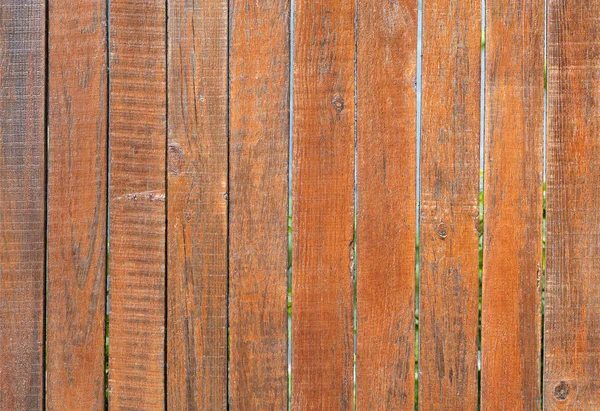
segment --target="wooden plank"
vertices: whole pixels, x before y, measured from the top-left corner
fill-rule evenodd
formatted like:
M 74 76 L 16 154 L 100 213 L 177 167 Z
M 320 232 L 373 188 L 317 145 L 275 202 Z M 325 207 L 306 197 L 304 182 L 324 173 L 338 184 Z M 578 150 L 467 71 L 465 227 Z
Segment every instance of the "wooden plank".
M 231 0 L 230 90 L 231 94 L 230 121 L 230 328 L 230 396 L 232 409 L 258 409 L 287 410 L 287 267 L 288 261 L 287 246 L 289 118 L 289 60 L 290 56 L 289 25 L 290 0 Z
M 416 68 L 417 46 L 417 2 L 405 0 L 398 2 L 367 0 L 359 3 L 358 16 L 359 27 L 358 36 L 357 86 L 358 100 L 358 160 L 357 303 L 358 323 L 356 376 L 357 380 L 357 408 L 373 410 L 414 410 L 415 286 L 416 193 Z
M 541 299 L 542 249 L 544 80 L 544 1 L 516 2 L 488 0 L 486 4 L 486 124 L 484 210 L 484 248 L 482 318 L 481 406 L 486 410 L 511 409 L 540 409 Z
M 225 409 L 227 405 L 227 244 L 228 108 L 227 74 L 228 14 L 227 1 L 192 2 L 180 0 L 170 0 L 169 4 L 168 89 L 169 108 L 168 187 L 168 303 L 167 358 L 168 362 L 167 389 L 168 409 Z
M 293 139 L 293 263 L 292 286 L 293 311 L 292 320 L 292 405 L 294 409 L 348 410 L 352 407 L 353 381 L 353 262 L 354 116 L 355 0 L 314 1 L 296 0 L 295 5 L 295 43 Z
M 0 179 L 0 286 L 0 409 L 42 409 L 43 394 L 44 269 L 45 159 L 44 103 L 45 65 L 45 2 L 40 0 L 3 0 L 0 4 Z
M 164 1 L 112 0 L 110 8 L 110 189 L 110 286 L 109 407 L 113 409 L 163 409 L 165 405 L 164 357 L 165 325 L 165 242 L 166 221 L 165 198 L 166 127 L 166 6 Z
M 442 0 L 434 2 L 426 2 L 423 7 L 423 32 L 421 189 L 420 280 L 420 359 L 419 408 L 423 410 L 435 409 L 452 410 L 477 409 L 478 263 L 478 224 L 480 76 L 481 9 L 479 0 Z
M 600 409 L 600 174 L 600 117 L 597 110 L 600 96 L 600 0 L 585 0 L 574 2 L 551 0 L 548 5 L 548 120 L 547 155 L 547 258 L 544 353 L 544 408 L 548 410 L 584 410 Z
M 79 409 L 104 410 L 106 240 L 107 178 L 107 105 L 106 2 L 102 0 L 81 0 L 71 3 L 49 1 L 49 92 L 48 206 L 47 315 L 47 333 L 46 408 L 51 409 Z

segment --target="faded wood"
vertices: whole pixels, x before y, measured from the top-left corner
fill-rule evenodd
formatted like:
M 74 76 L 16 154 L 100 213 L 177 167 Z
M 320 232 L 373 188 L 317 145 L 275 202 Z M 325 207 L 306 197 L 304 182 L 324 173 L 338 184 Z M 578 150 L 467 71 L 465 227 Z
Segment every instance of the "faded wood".
M 451 410 L 476 409 L 477 403 L 478 261 L 478 228 L 480 55 L 481 13 L 479 0 L 441 0 L 434 2 L 425 2 L 423 8 L 423 40 L 421 188 L 420 281 L 420 354 L 419 409 L 424 410 Z
M 165 405 L 165 349 L 165 238 L 166 224 L 165 201 L 166 119 L 166 15 L 165 2 L 157 0 L 147 1 L 112 0 L 110 7 L 110 165 L 111 169 L 110 190 L 110 252 L 109 405 L 110 409 L 163 409 Z
M 600 85 L 600 0 L 584 0 L 577 2 L 550 0 L 548 7 L 548 98 L 547 199 L 547 258 L 544 357 L 544 409 L 549 410 L 584 410 L 600 409 L 600 148 L 600 117 L 598 112 Z
M 417 2 L 404 0 L 399 2 L 369 0 L 359 2 L 358 17 L 358 59 L 357 63 L 358 125 L 358 148 L 357 305 L 358 323 L 356 376 L 357 380 L 357 408 L 368 410 L 414 410 L 415 286 L 416 191 L 416 80 L 417 42 Z
M 227 60 L 228 28 L 227 1 L 192 2 L 180 0 L 169 0 L 168 91 L 169 100 L 168 195 L 168 312 L 167 357 L 168 363 L 167 396 L 169 409 L 225 409 L 227 404 L 227 179 L 228 172 L 227 111 Z
M 293 144 L 293 262 L 292 285 L 293 289 L 292 338 L 292 406 L 296 409 L 348 410 L 352 407 L 353 379 L 352 371 L 353 355 L 353 257 L 354 119 L 355 0 L 314 1 L 308 0 L 297 0 L 295 4 L 295 42 Z
M 0 4 L 0 372 L 0 409 L 40 410 L 43 406 L 44 257 L 45 169 L 44 141 L 45 23 L 45 2 L 38 0 L 3 0 Z
M 106 2 L 101 0 L 81 0 L 69 3 L 52 0 L 49 4 L 49 114 L 48 199 L 47 322 L 46 409 L 104 410 L 105 301 L 107 177 L 107 79 Z
M 44 192 L 44 154 L 45 6 L 43 1 L 6 1 L 0 3 L 0 179 L 0 291 L 0 409 L 41 409 L 43 396 L 43 335 L 44 323 L 43 314 L 44 296 L 44 217 L 45 209 Z
M 483 274 L 481 404 L 484 410 L 512 409 L 534 410 L 540 408 L 541 296 L 542 256 L 542 209 L 544 85 L 544 0 L 514 1 L 488 0 L 486 4 L 486 126 L 484 212 L 484 255 Z
M 230 396 L 232 409 L 287 410 L 287 263 L 288 170 L 289 128 L 289 60 L 290 56 L 289 27 L 290 0 L 266 0 L 259 2 L 248 0 L 232 0 L 231 4 L 230 89 L 230 296 Z

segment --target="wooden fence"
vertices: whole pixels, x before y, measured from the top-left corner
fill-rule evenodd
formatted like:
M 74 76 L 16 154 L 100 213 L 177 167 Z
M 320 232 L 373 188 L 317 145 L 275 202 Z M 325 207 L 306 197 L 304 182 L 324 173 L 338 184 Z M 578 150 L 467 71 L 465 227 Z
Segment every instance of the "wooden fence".
M 0 0 L 0 409 L 5 410 L 192 410 L 353 410 L 539 410 L 600 410 L 600 0 L 485 0 L 393 0 Z M 480 197 L 481 140 L 485 171 Z

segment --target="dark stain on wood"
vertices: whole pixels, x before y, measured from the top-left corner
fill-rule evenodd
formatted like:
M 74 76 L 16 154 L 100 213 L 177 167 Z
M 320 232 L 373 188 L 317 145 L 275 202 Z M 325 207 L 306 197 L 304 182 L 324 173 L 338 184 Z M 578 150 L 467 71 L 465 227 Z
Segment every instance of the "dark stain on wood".
M 165 405 L 165 243 L 166 237 L 165 182 L 166 154 L 166 16 L 165 1 L 143 1 L 112 0 L 110 6 L 110 146 L 110 288 L 109 409 L 163 409 Z
M 226 409 L 227 403 L 227 202 L 222 196 L 227 190 L 228 160 L 228 123 L 227 60 L 228 28 L 227 1 L 194 1 L 170 0 L 169 4 L 168 89 L 169 100 L 168 161 L 168 281 L 167 358 L 168 362 L 167 387 L 168 408 L 177 410 L 214 409 Z
M 44 289 L 45 205 L 45 134 L 44 123 L 45 45 L 46 13 L 45 2 L 40 0 L 3 0 L 0 4 L 0 236 L 0 409 L 40 410 L 43 406 Z
M 357 390 L 357 409 L 374 410 L 414 410 L 415 294 L 416 187 L 416 93 L 413 86 L 416 73 L 417 51 L 417 1 L 359 1 L 358 18 L 358 30 L 357 91 L 358 95 L 357 178 L 358 212 L 357 229 L 357 362 L 356 366 Z
M 296 409 L 348 410 L 353 406 L 353 314 L 352 251 L 349 245 L 353 242 L 354 210 L 354 113 L 355 1 L 344 0 L 322 1 L 300 0 L 295 3 L 295 26 L 293 148 L 293 245 L 292 388 L 292 406 Z M 340 112 L 331 102 L 335 99 L 346 102 Z
M 256 409 L 287 410 L 287 332 L 287 255 L 288 182 L 290 54 L 290 0 L 232 0 L 231 4 L 230 53 L 230 257 L 230 402 L 232 409 Z
M 67 3 L 52 0 L 49 4 L 49 108 L 48 120 L 49 144 L 48 173 L 47 354 L 46 408 L 51 409 L 75 409 L 104 410 L 104 378 L 106 251 L 107 171 L 107 52 L 106 1 L 83 0 Z
M 484 215 L 484 247 L 482 317 L 482 350 L 481 405 L 483 410 L 510 409 L 540 409 L 541 301 L 539 279 L 542 256 L 542 206 L 544 95 L 544 2 L 539 0 L 527 2 L 522 1 L 508 2 L 492 0 L 487 2 L 486 49 L 486 125 Z
M 544 350 L 544 408 L 548 410 L 573 409 L 600 409 L 600 298 L 600 240 L 600 119 L 598 114 L 600 83 L 600 0 L 587 0 L 572 2 L 550 0 L 548 4 L 548 126 L 547 149 L 547 259 Z
M 472 222 L 478 215 L 479 168 L 480 66 L 481 11 L 479 0 L 442 0 L 435 2 L 425 2 L 423 10 L 422 132 L 421 168 L 420 301 L 420 353 L 419 408 L 423 410 L 439 409 L 450 410 L 477 409 L 478 261 L 478 231 Z

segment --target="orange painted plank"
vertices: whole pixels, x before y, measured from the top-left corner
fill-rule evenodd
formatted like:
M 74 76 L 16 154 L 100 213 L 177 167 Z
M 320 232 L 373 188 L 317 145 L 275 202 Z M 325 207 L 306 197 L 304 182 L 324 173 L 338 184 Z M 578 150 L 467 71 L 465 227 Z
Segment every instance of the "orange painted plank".
M 113 409 L 163 409 L 165 405 L 165 346 L 165 241 L 166 221 L 165 200 L 166 124 L 166 17 L 165 1 L 146 1 L 112 0 L 110 7 L 110 175 L 110 246 L 109 407 Z
M 51 0 L 49 4 L 49 133 L 48 178 L 47 344 L 47 372 L 46 408 L 51 409 L 77 409 L 104 410 L 106 240 L 107 180 L 107 51 L 106 1 L 101 0 L 80 0 L 68 3 Z
M 287 243 L 289 118 L 289 63 L 290 53 L 289 24 L 290 0 L 232 0 L 231 5 L 230 92 L 230 259 L 230 396 L 232 409 L 287 410 Z
M 385 2 L 369 0 L 359 2 L 358 15 L 359 26 L 358 37 L 357 85 L 358 101 L 358 148 L 357 305 L 358 322 L 357 351 L 357 408 L 373 410 L 414 410 L 415 294 L 416 187 L 416 72 L 417 50 L 417 1 Z
M 437 409 L 450 410 L 477 409 L 478 261 L 479 120 L 480 116 L 480 62 L 481 12 L 479 0 L 440 0 L 435 2 L 425 2 L 423 9 L 423 39 L 421 168 L 420 299 L 420 355 L 419 410 Z
M 298 0 L 295 4 L 295 43 L 293 141 L 293 262 L 292 285 L 293 312 L 292 319 L 292 406 L 296 409 L 313 409 L 346 410 L 352 408 L 353 378 L 353 254 L 354 140 L 355 136 L 354 117 L 355 0 L 314 1 Z
M 542 247 L 544 82 L 544 1 L 516 1 L 488 0 L 486 4 L 486 127 L 484 209 L 484 250 L 482 310 L 482 345 L 481 404 L 483 410 L 514 409 L 540 409 L 541 299 Z
M 168 195 L 168 312 L 167 326 L 168 392 L 168 409 L 225 409 L 227 402 L 227 177 L 228 173 L 227 134 L 227 62 L 228 26 L 227 1 L 192 2 L 180 0 L 170 0 L 169 4 L 168 91 L 169 100 Z
M 544 353 L 544 409 L 549 410 L 584 410 L 600 409 L 600 159 L 600 117 L 598 111 L 600 68 L 600 0 L 587 0 L 569 2 L 550 0 L 548 4 L 548 124 L 547 147 L 547 258 Z
M 42 410 L 43 394 L 44 271 L 45 157 L 44 103 L 45 63 L 45 2 L 38 0 L 3 0 L 0 4 L 0 228 L 0 409 Z

